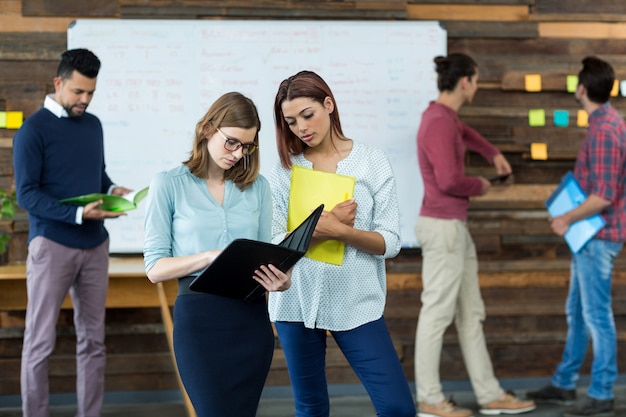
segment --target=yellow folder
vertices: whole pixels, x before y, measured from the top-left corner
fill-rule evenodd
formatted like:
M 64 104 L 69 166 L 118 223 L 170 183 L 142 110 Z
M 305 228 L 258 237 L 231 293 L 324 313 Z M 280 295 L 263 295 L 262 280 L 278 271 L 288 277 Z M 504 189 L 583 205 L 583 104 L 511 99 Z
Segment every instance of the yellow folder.
M 352 198 L 356 181 L 355 177 L 326 172 L 303 167 L 296 165 L 292 165 L 292 171 L 288 212 L 288 231 L 294 230 L 319 204 L 323 204 L 328 212 L 337 204 Z M 312 259 L 337 265 L 342 265 L 345 247 L 344 242 L 329 240 L 316 245 L 308 250 L 305 256 Z

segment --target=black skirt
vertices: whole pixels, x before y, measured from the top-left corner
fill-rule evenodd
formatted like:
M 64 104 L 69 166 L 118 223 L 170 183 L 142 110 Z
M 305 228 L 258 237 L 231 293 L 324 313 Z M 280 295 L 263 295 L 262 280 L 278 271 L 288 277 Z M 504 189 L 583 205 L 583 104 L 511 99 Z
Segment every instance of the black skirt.
M 174 350 L 180 375 L 198 417 L 255 417 L 263 387 L 269 371 L 274 348 L 274 337 L 268 315 L 265 297 L 255 303 L 247 303 L 243 301 L 207 294 L 178 295 L 174 308 Z

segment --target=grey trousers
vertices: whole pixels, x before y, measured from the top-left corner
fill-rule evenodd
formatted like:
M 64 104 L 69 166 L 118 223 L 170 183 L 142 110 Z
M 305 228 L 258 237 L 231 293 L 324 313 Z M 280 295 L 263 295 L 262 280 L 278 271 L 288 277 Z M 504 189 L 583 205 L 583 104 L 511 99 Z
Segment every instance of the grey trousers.
M 66 247 L 40 236 L 32 239 L 29 244 L 27 262 L 27 292 L 28 296 L 21 366 L 21 390 L 23 415 L 30 417 L 49 417 L 49 407 L 48 358 L 54 349 L 56 340 L 56 325 L 62 303 L 69 290 L 72 300 L 77 341 L 76 358 L 77 417 L 100 417 L 104 391 L 105 350 L 104 337 L 105 304 L 108 286 L 108 240 L 93 249 L 78 249 Z

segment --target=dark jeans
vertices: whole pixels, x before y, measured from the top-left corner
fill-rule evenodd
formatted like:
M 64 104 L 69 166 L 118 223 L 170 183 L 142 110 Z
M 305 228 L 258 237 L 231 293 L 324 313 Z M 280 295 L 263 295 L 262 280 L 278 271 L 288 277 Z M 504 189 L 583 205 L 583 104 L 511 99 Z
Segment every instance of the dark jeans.
M 365 387 L 375 407 L 378 416 L 401 417 L 414 417 L 416 412 L 413 399 L 407 381 L 383 318 L 348 331 L 332 331 L 331 333 L 346 358 Z M 305 328 L 302 322 L 276 322 L 275 326 L 285 354 L 293 390 L 297 417 L 328 417 L 330 409 L 325 369 L 326 337 L 326 330 Z

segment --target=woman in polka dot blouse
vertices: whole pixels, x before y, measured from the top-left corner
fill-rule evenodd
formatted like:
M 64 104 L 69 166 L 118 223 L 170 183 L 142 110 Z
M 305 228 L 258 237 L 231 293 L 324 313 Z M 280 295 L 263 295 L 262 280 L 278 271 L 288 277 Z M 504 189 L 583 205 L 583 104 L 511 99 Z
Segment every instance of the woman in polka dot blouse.
M 283 81 L 279 86 L 274 107 L 280 161 L 270 175 L 274 206 L 273 241 L 278 242 L 286 236 L 292 166 L 296 165 L 322 171 L 352 176 L 356 178 L 353 198 L 326 209 L 316 227 L 312 244 L 331 239 L 346 243 L 342 265 L 327 263 L 305 257 L 295 265 L 292 276 L 292 287 L 285 292 L 269 294 L 269 317 L 275 324 L 286 359 L 293 389 L 297 416 L 329 416 L 329 402 L 325 369 L 326 332 L 331 334 L 365 387 L 379 416 L 415 417 L 415 410 L 412 395 L 383 317 L 386 293 L 385 259 L 396 256 L 400 249 L 399 214 L 395 180 L 391 166 L 385 153 L 375 147 L 349 139 L 343 135 L 337 106 L 332 92 L 323 79 L 312 71 L 302 71 Z

